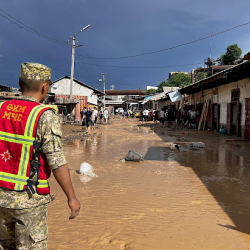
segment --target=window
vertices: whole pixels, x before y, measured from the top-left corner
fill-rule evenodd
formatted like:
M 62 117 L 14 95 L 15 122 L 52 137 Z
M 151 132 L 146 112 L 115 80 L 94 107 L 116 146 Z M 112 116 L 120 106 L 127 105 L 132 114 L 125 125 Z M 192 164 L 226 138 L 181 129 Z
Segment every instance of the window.
M 240 89 L 238 88 L 239 89 L 235 89 L 231 90 L 231 102 L 239 102 L 240 96 Z

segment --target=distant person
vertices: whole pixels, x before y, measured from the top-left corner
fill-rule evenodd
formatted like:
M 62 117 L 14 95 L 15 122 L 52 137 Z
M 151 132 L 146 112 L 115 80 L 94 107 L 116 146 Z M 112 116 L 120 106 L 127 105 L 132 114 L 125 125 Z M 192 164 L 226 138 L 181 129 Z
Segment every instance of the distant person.
M 154 124 L 155 122 L 155 110 L 154 108 L 152 112 L 153 118 Z
M 147 109 L 145 109 L 144 112 L 144 117 L 145 121 L 148 121 L 149 110 Z
M 190 108 L 187 112 L 187 120 L 185 124 L 185 126 L 186 124 L 189 129 L 191 126 L 191 114 L 192 110 Z
M 194 108 L 193 108 L 190 113 L 190 127 L 192 128 L 196 128 L 196 112 Z
M 166 109 L 165 114 L 165 119 L 166 121 L 170 121 L 170 113 L 171 113 L 169 109 Z
M 107 109 L 108 108 L 105 108 L 104 113 L 103 112 L 105 123 L 108 124 L 109 122 L 109 113 Z
M 123 115 L 123 121 L 125 121 L 126 112 L 124 111 L 122 115 Z
M 81 114 L 82 126 L 85 126 L 86 124 L 86 118 L 85 114 L 87 110 L 85 106 L 84 106 L 81 112 Z
M 99 114 L 100 124 L 102 123 L 103 115 L 102 111 L 101 110 Z
M 141 120 L 145 121 L 145 113 L 146 115 L 145 110 L 146 110 L 145 108 L 142 112 L 142 117 L 143 119 Z
M 184 107 L 182 111 L 182 124 L 184 124 L 184 126 L 187 120 L 187 114 L 186 107 Z
M 83 117 L 83 106 L 81 112 L 80 110 L 81 119 L 82 121 Z
M 181 109 L 179 109 L 176 114 L 176 123 L 179 125 L 181 122 Z
M 66 124 L 68 112 L 66 106 L 67 105 L 64 105 L 62 110 L 63 118 L 63 124 Z
M 159 111 L 156 109 L 154 112 L 154 118 L 155 124 L 157 124 L 159 120 Z
M 98 116 L 98 112 L 96 107 L 94 107 L 93 114 L 92 113 L 93 119 L 93 124 L 95 125 L 97 121 Z
M 86 124 L 88 132 L 89 132 L 90 128 L 94 127 L 93 126 L 92 117 L 92 112 L 90 108 L 91 107 L 88 107 L 86 112 L 85 113 L 86 120 Z
M 160 121 L 164 126 L 165 118 L 165 112 L 163 108 L 162 109 L 160 112 Z

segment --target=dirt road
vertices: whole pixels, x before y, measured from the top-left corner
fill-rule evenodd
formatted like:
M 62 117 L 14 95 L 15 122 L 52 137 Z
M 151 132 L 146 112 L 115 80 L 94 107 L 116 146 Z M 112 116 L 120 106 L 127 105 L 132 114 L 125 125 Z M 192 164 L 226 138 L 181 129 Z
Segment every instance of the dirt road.
M 76 219 L 69 221 L 69 212 L 64 195 L 52 177 L 50 181 L 52 193 L 57 197 L 49 206 L 49 249 L 73 249 L 96 250 L 102 249 L 115 250 L 129 249 L 138 250 L 161 250 L 184 249 L 215 250 L 219 249 L 232 250 L 250 249 L 250 165 L 249 142 L 231 141 L 224 140 L 231 137 L 210 131 L 187 130 L 182 127 L 155 125 L 151 122 L 141 126 L 136 118 L 124 121 L 118 116 L 110 125 L 102 125 L 91 132 L 91 136 L 86 137 L 80 125 L 67 125 L 63 126 L 64 151 L 69 164 L 72 180 L 78 197 L 82 205 L 81 213 Z M 98 177 L 89 179 L 76 173 L 82 162 L 88 162 L 93 166 Z M 145 160 L 141 162 L 120 162 L 120 158 L 125 157 L 130 148 L 145 155 Z M 204 142 L 207 149 L 194 149 L 187 146 L 185 142 Z M 177 143 L 180 149 L 169 145 L 173 142 Z

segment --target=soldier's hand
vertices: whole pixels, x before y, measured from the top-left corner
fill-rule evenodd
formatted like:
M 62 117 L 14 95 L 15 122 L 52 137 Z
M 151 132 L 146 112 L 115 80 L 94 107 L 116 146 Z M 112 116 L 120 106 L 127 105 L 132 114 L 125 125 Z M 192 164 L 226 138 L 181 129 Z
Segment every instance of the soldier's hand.
M 70 209 L 71 209 L 71 217 L 70 215 L 69 219 L 73 219 L 78 215 L 80 210 L 80 206 L 81 206 L 79 201 L 75 198 L 76 199 L 72 199 L 68 200 L 68 204 Z

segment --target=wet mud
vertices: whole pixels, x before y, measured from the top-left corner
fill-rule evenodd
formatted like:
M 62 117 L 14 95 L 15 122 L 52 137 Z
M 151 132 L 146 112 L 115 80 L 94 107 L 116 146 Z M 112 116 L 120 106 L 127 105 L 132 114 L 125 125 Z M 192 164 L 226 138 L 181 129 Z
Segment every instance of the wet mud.
M 137 250 L 194 249 L 250 249 L 250 143 L 238 141 L 225 141 L 234 138 L 211 131 L 188 130 L 183 127 L 170 124 L 164 126 L 150 122 L 143 124 L 136 119 L 132 119 L 124 121 L 119 117 L 115 117 L 110 125 L 100 125 L 89 134 L 79 124 L 62 126 L 63 134 L 64 151 L 70 167 L 71 177 L 77 195 L 82 205 L 80 215 L 74 220 L 68 221 L 70 212 L 67 206 L 66 199 L 53 177 L 50 181 L 52 194 L 57 198 L 49 205 L 49 249 L 85 249 L 89 250 L 108 249 L 113 250 L 133 249 Z M 120 162 L 131 148 L 144 155 L 144 162 Z M 79 174 L 79 169 L 82 162 L 87 162 L 92 165 L 98 177 L 93 178 Z M 205 148 L 190 147 L 191 142 L 201 142 L 205 144 Z

